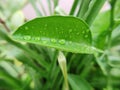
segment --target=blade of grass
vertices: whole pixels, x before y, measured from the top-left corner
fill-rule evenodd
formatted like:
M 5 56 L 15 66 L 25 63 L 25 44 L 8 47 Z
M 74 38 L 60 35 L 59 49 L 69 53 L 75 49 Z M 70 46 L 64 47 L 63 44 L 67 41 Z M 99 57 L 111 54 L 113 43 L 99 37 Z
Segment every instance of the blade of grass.
M 82 71 L 81 73 L 80 71 L 80 76 L 84 78 L 86 78 L 86 77 L 89 73 L 92 68 L 94 63 L 92 59 L 94 58 L 92 57 L 90 57 L 86 62 L 85 64 L 84 62 L 84 67 Z M 89 63 L 89 68 L 88 66 Z
M 58 53 L 58 51 L 55 51 L 54 53 L 54 57 L 52 59 L 50 67 L 47 78 L 48 82 L 47 81 L 48 86 L 47 84 L 48 88 L 51 88 L 53 84 L 52 84 L 54 79 L 56 79 L 53 77 L 57 75 L 57 73 L 53 73 L 58 71 L 57 67 L 56 69 L 56 64 Z M 51 81 L 52 79 L 52 83 Z
M 86 63 L 87 62 L 89 61 L 87 60 L 89 60 L 93 57 L 90 55 L 84 55 L 82 59 L 80 64 L 78 66 L 76 72 L 79 72 L 83 67 Z M 89 63 L 87 63 L 87 64 L 88 64 Z
M 48 8 L 50 13 L 51 16 L 52 14 L 52 10 L 51 1 L 49 0 L 47 0 L 48 4 Z
M 70 11 L 69 15 L 74 15 L 76 8 L 78 4 L 79 0 L 74 0 L 74 2 Z
M 40 81 L 41 77 L 42 76 L 47 74 L 40 74 L 38 73 L 30 67 L 27 67 L 27 70 L 29 74 L 33 81 L 34 85 L 34 90 L 45 90 L 41 88 L 43 87 Z
M 10 75 L 9 76 L 9 72 L 8 74 L 1 66 L 0 68 L 0 78 L 1 78 L 7 82 L 12 86 L 17 89 L 18 88 L 22 87 L 21 86 L 21 82 L 15 78 Z
M 96 0 L 91 9 L 88 15 L 85 20 L 86 20 L 86 21 L 90 26 L 94 20 L 102 7 L 106 0 Z
M 91 0 L 82 0 L 82 1 L 81 5 L 77 14 L 77 16 L 81 18 L 84 17 L 84 16 L 87 11 Z
M 29 0 L 29 1 L 33 7 L 35 11 L 37 16 L 43 16 L 39 9 L 38 8 L 36 4 L 36 1 L 34 0 Z
M 44 14 L 45 15 L 47 15 L 47 13 L 44 7 L 42 2 L 40 1 L 42 0 L 38 0 L 38 4 L 39 3 Z
M 108 49 L 112 48 L 111 47 L 111 37 L 114 25 L 115 24 L 114 19 L 114 13 L 115 5 L 117 0 L 112 0 L 110 3 L 111 7 L 110 14 L 110 25 L 108 31 L 109 32 L 108 37 L 108 42 L 107 40 L 108 44 Z
M 48 63 L 41 59 L 38 54 L 34 52 L 27 47 L 23 45 L 22 44 L 17 42 L 13 40 L 8 36 L 7 37 L 7 33 L 6 35 L 3 31 L 0 30 L 0 36 L 7 41 L 13 45 L 21 49 L 27 53 L 29 55 L 31 55 L 29 56 L 37 60 L 40 64 L 40 65 L 48 70 L 49 67 L 45 67 L 48 66 L 49 66 Z
M 31 67 L 35 70 L 41 72 L 39 73 L 44 73 L 43 69 L 42 69 L 38 67 L 37 68 L 37 64 L 36 66 L 35 64 L 31 59 L 29 56 L 26 56 L 22 53 L 19 54 L 21 55 L 17 55 L 15 56 L 17 60 L 18 60 L 24 64 L 25 64 L 30 67 Z
M 99 58 L 95 53 L 94 55 L 96 59 L 95 59 L 97 63 L 101 69 L 104 75 L 107 75 L 108 74 L 105 67 L 101 61 L 104 57 L 105 57 L 106 53 L 103 53 Z
M 54 4 L 54 10 L 57 5 L 58 7 L 59 0 L 53 0 Z

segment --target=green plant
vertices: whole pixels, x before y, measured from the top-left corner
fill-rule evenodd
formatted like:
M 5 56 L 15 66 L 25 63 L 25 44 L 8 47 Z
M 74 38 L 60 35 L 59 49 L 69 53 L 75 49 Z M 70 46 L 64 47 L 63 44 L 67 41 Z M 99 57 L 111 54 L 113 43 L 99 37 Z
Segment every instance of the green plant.
M 6 0 L 7 3 L 5 7 L 4 1 L 0 1 L 1 6 L 0 7 L 1 12 L 0 13 L 0 24 L 1 22 L 0 29 L 0 90 L 119 90 L 120 86 L 119 81 L 120 83 L 120 44 L 120 19 L 119 21 L 120 15 L 119 11 L 120 9 L 120 1 L 118 0 L 74 0 L 73 4 L 70 11 L 68 16 L 63 10 L 59 9 L 59 0 L 55 0 L 51 1 L 50 0 L 46 0 L 49 8 L 50 16 L 46 16 L 46 12 L 41 0 L 24 0 L 18 3 L 20 5 L 14 5 L 8 0 Z M 37 18 L 29 21 L 27 21 L 20 10 L 26 4 L 30 2 L 36 12 Z M 100 11 L 106 1 L 112 7 L 108 10 L 104 11 L 100 12 Z M 41 5 L 43 13 L 37 8 L 36 2 Z M 54 10 L 52 10 L 52 2 L 54 5 Z M 5 8 L 8 4 L 11 8 Z M 15 17 L 19 17 L 16 21 Z M 17 28 L 16 32 L 13 30 Z M 12 0 L 15 2 L 16 0 Z

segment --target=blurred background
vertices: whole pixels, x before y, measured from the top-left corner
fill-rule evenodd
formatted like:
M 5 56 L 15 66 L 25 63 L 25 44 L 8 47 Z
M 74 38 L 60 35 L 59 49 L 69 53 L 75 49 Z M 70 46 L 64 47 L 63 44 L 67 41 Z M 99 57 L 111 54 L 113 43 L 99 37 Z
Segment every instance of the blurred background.
M 15 88 L 21 88 L 22 85 L 22 89 L 14 89 L 15 90 L 40 90 L 38 86 L 39 86 L 38 81 L 35 79 L 40 75 L 34 70 L 35 68 L 38 72 L 39 70 L 37 66 L 36 68 L 36 64 L 35 60 L 36 59 L 31 59 L 31 55 L 33 55 L 33 58 L 35 54 L 30 52 L 25 46 L 29 47 L 31 51 L 32 49 L 35 53 L 38 52 L 43 52 L 39 54 L 38 53 L 39 58 L 46 59 L 46 52 L 50 52 L 51 50 L 52 54 L 55 54 L 54 50 L 48 49 L 46 51 L 44 47 L 39 48 L 40 46 L 35 46 L 32 44 L 27 44 L 23 42 L 19 43 L 14 42 L 11 38 L 12 33 L 21 25 L 25 23 L 25 22 L 37 17 L 55 15 L 55 14 L 64 15 L 69 15 L 74 0 L 0 0 L 0 31 L 6 32 L 4 33 L 0 32 L 0 90 L 13 90 L 14 87 Z M 106 89 L 102 89 L 100 88 L 105 88 L 108 81 L 107 82 L 106 78 L 110 78 L 112 77 L 109 82 L 113 84 L 114 87 L 118 87 L 115 89 L 108 89 L 111 90 L 120 90 L 120 47 L 119 43 L 120 41 L 119 37 L 120 37 L 119 31 L 120 26 L 115 29 L 115 32 L 113 32 L 113 36 L 116 40 L 116 43 L 114 39 L 113 40 L 113 47 L 110 49 L 111 51 L 109 56 L 104 58 L 101 62 L 106 71 L 109 71 L 110 77 L 106 77 L 98 66 L 95 61 L 94 64 L 90 73 L 91 76 L 87 76 L 88 81 L 97 89 L 93 89 L 95 90 L 108 90 Z M 98 35 L 98 31 L 103 32 L 101 31 L 106 29 L 106 27 L 101 23 L 105 24 L 110 21 L 108 20 L 109 16 L 110 5 L 108 1 L 109 0 L 106 0 L 106 1 L 101 10 L 100 11 L 101 14 L 97 17 L 95 23 L 91 27 L 92 33 L 94 37 L 93 38 L 93 39 L 97 37 Z M 119 11 L 120 7 L 120 2 L 117 3 L 116 12 L 116 19 L 119 20 L 119 15 L 120 17 Z M 44 79 L 40 80 L 44 83 L 46 79 L 42 78 Z M 34 89 L 36 83 L 36 89 Z M 78 10 L 77 9 L 75 14 L 76 14 Z M 100 22 L 98 21 L 103 21 L 104 22 Z M 99 47 L 103 46 L 105 45 L 102 45 Z M 109 60 L 107 59 L 105 58 L 109 58 Z M 38 51 L 38 47 L 39 49 L 39 51 Z M 78 8 L 79 10 L 79 5 Z M 35 64 L 32 63 L 34 62 Z

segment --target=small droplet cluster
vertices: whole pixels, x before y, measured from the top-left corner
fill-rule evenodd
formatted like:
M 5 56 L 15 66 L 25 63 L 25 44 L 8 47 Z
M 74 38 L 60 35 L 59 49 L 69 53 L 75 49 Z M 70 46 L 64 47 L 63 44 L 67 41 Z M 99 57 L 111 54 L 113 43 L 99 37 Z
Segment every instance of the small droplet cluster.
M 26 25 L 25 30 L 28 30 L 28 27 Z
M 31 40 L 32 41 L 39 41 L 45 44 L 47 44 L 48 42 L 55 43 L 53 44 L 57 43 L 58 45 L 58 43 L 62 45 L 63 45 L 67 42 L 63 39 L 58 40 L 56 39 L 48 39 L 37 37 L 33 37 L 26 35 L 25 36 L 21 38 L 19 36 L 19 39 L 23 40 L 21 39 L 29 41 Z

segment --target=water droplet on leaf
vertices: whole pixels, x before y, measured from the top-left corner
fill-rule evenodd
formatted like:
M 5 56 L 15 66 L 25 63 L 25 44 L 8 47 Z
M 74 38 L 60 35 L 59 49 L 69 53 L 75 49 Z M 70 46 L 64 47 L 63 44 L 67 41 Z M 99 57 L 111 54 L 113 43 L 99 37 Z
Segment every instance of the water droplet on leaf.
M 85 34 L 85 31 L 82 31 L 82 34 Z
M 25 30 L 28 30 L 28 27 L 26 25 Z
M 77 35 L 80 35 L 80 33 L 77 33 Z
M 40 37 L 35 37 L 34 40 L 40 40 Z
M 88 35 L 85 35 L 85 38 L 88 38 Z
M 73 32 L 72 31 L 72 29 L 69 29 L 69 33 Z
M 86 31 L 88 34 L 89 30 L 89 29 L 87 29 Z
M 24 36 L 25 41 L 26 40 L 30 40 L 31 38 L 31 36 Z
M 65 44 L 65 40 L 64 39 L 60 39 L 62 40 L 59 40 L 60 45 L 61 44 Z
M 44 38 L 41 38 L 42 43 L 44 44 L 48 43 L 48 39 Z
M 51 39 L 52 44 L 53 43 L 56 43 L 57 42 L 56 39 Z

